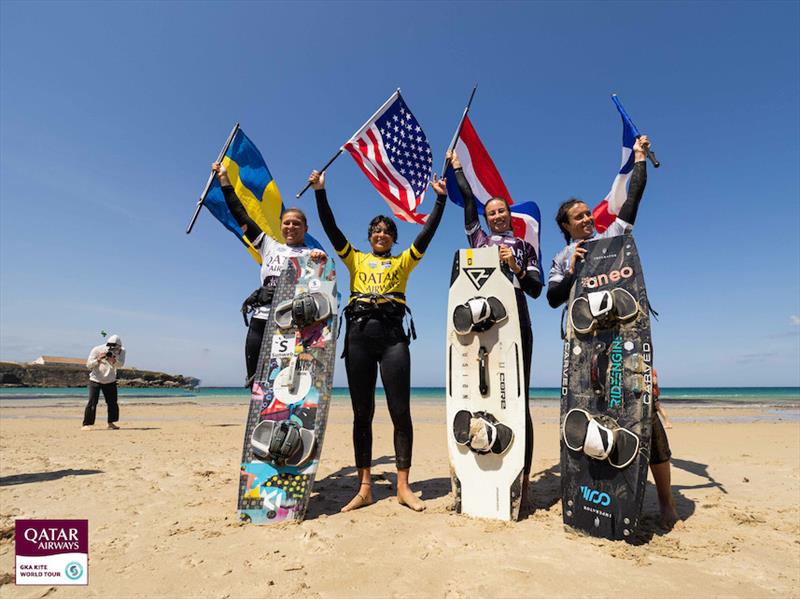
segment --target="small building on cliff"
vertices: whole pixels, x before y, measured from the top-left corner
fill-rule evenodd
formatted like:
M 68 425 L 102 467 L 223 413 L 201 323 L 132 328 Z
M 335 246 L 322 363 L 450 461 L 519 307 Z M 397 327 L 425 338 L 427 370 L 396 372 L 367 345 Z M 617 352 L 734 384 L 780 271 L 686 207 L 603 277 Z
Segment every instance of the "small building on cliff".
M 45 356 L 43 355 L 35 360 L 29 362 L 29 364 L 36 365 L 74 365 L 86 366 L 86 358 L 75 358 L 55 356 Z

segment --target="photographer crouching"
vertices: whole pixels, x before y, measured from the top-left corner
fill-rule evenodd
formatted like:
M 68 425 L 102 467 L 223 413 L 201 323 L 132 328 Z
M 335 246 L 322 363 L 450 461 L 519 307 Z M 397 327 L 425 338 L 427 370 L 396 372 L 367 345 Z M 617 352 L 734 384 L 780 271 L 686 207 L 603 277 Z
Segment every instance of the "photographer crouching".
M 85 409 L 82 430 L 90 430 L 95 423 L 96 411 L 101 389 L 107 406 L 108 418 L 108 429 L 115 430 L 120 428 L 115 424 L 119 419 L 119 410 L 117 398 L 116 370 L 124 365 L 126 352 L 121 343 L 121 339 L 116 335 L 111 335 L 105 344 L 99 345 L 92 349 L 87 360 L 87 367 L 90 371 L 88 388 L 89 392 L 89 400 Z

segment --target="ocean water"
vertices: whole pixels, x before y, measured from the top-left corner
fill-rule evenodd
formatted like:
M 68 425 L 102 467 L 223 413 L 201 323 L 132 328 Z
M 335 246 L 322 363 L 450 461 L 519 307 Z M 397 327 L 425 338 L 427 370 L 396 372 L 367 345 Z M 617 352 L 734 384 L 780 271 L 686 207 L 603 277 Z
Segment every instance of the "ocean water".
M 696 406 L 711 405 L 766 405 L 780 407 L 800 407 L 800 387 L 662 387 L 662 402 L 666 405 Z M 177 389 L 119 388 L 120 403 L 174 403 L 243 404 L 249 402 L 249 390 L 237 387 L 203 387 L 192 390 Z M 0 389 L 0 405 L 14 405 L 31 402 L 63 403 L 86 402 L 87 388 L 41 388 L 7 387 Z M 412 402 L 436 403 L 445 401 L 445 389 L 441 387 L 414 387 L 412 391 Z M 532 402 L 557 405 L 560 395 L 559 388 L 539 388 L 533 387 L 530 394 Z M 338 387 L 333 390 L 333 401 L 349 401 L 348 388 Z M 382 390 L 378 389 L 377 399 L 382 400 Z

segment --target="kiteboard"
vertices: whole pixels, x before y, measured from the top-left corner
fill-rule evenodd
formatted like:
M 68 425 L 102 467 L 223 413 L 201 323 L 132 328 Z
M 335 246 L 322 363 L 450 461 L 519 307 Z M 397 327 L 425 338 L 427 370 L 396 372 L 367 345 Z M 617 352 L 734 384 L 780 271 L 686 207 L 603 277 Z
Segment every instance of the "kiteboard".
M 576 279 L 567 306 L 561 384 L 561 471 L 563 519 L 565 524 L 594 536 L 610 539 L 631 539 L 638 526 L 644 497 L 650 449 L 652 405 L 652 347 L 648 301 L 637 248 L 631 234 L 586 242 L 583 246 L 587 251 L 583 260 L 576 263 Z
M 308 505 L 321 451 L 331 396 L 337 328 L 337 296 L 333 261 L 316 262 L 305 256 L 290 257 L 277 285 L 270 314 L 263 339 L 249 407 L 240 472 L 238 508 L 241 521 L 262 524 L 303 519 Z
M 525 422 L 525 389 L 524 360 L 514 286 L 500 266 L 498 247 L 458 250 L 454 258 L 448 302 L 446 359 L 447 368 L 446 397 L 447 436 L 455 511 L 473 516 L 504 520 L 518 520 L 524 481 Z

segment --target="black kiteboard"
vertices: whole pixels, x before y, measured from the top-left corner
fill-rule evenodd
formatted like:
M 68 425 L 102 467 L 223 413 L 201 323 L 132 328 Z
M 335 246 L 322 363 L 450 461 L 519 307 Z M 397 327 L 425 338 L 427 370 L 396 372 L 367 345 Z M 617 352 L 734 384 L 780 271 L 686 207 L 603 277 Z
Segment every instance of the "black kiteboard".
M 561 468 L 563 517 L 565 524 L 594 536 L 612 539 L 630 539 L 638 525 L 643 502 L 650 451 L 652 404 L 652 347 L 648 301 L 636 244 L 631 234 L 585 242 L 586 257 L 576 265 L 576 277 L 567 306 L 561 385 Z

